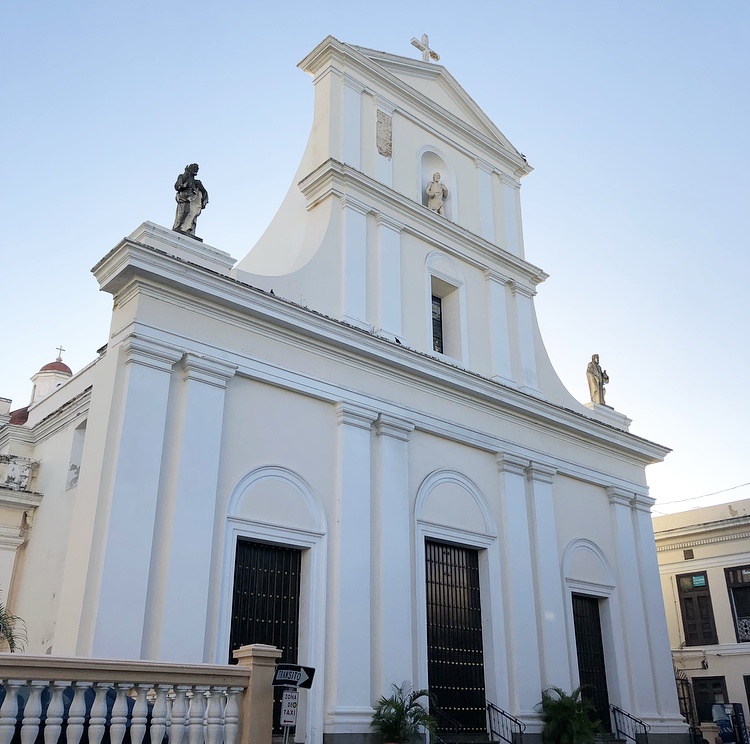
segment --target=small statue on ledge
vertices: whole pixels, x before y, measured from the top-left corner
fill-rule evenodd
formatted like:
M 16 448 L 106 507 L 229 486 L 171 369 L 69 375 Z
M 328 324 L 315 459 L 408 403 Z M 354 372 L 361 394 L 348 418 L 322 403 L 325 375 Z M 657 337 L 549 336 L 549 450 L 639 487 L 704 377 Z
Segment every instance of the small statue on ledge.
M 433 173 L 432 181 L 427 185 L 426 190 L 428 200 L 427 205 L 430 210 L 442 216 L 445 215 L 443 202 L 448 196 L 448 189 L 440 180 L 440 172 Z
M 587 367 L 587 377 L 590 393 L 591 401 L 596 404 L 605 405 L 605 392 L 604 385 L 610 382 L 606 370 L 603 370 L 599 364 L 599 355 L 594 353 Z
M 175 184 L 177 207 L 173 230 L 193 236 L 195 235 L 196 220 L 201 212 L 208 202 L 208 195 L 200 180 L 196 178 L 199 168 L 198 164 L 187 165 L 183 173 L 179 175 Z

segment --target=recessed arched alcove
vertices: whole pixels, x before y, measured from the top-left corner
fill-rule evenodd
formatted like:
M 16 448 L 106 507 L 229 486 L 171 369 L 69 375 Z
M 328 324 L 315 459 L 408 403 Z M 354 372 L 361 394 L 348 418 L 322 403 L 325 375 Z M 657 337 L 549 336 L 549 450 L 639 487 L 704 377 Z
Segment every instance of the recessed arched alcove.
M 453 172 L 440 152 L 432 146 L 426 146 L 421 149 L 418 156 L 419 168 L 419 202 L 428 207 L 428 200 L 427 187 L 433 179 L 434 174 L 439 173 L 439 181 L 444 184 L 447 189 L 447 195 L 443 200 L 444 217 L 455 222 L 457 198 L 455 179 Z

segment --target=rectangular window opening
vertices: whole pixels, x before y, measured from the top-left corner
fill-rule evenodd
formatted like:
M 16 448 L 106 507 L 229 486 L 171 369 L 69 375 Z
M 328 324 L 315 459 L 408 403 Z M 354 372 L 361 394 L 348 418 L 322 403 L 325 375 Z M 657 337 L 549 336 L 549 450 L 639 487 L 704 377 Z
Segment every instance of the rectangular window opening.
M 714 645 L 718 643 L 710 592 L 706 572 L 696 572 L 676 576 L 686 646 Z
M 433 346 L 434 351 L 442 354 L 444 352 L 443 341 L 443 328 L 442 305 L 442 299 L 436 295 L 432 295 L 432 324 Z
M 712 706 L 719 704 L 725 704 L 728 700 L 727 689 L 724 677 L 698 677 L 692 679 L 697 711 L 700 722 L 713 722 Z
M 750 565 L 725 569 L 725 574 L 736 634 L 737 642 L 750 642 Z

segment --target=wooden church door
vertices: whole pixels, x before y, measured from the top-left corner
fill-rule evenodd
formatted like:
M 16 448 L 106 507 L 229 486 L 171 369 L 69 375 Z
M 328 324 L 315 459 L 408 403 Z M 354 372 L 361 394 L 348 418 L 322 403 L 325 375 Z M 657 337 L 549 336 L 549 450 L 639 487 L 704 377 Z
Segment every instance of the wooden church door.
M 230 637 L 229 664 L 235 663 L 231 652 L 245 644 L 260 643 L 273 645 L 282 650 L 281 662 L 298 663 L 298 640 L 301 552 L 297 549 L 259 543 L 238 537 L 235 565 Z M 279 725 L 282 688 L 278 687 L 274 691 L 274 733 L 284 733 Z
M 596 718 L 600 720 L 606 732 L 611 732 L 611 725 L 605 663 L 598 598 L 574 594 L 572 598 L 574 625 L 580 685 L 584 687 L 581 696 L 593 704 Z
M 435 697 L 438 707 L 459 723 L 463 733 L 486 733 L 485 694 L 478 551 L 427 540 L 425 545 L 426 557 L 427 646 L 428 668 L 428 687 Z M 439 729 L 450 730 L 450 726 L 441 720 Z

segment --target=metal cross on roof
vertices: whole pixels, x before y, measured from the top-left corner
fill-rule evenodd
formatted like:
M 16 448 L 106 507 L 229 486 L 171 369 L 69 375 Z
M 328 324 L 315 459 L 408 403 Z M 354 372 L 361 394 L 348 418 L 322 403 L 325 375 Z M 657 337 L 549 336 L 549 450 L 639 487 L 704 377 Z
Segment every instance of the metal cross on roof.
M 60 345 L 61 346 L 57 347 L 58 354 L 58 358 L 61 358 L 61 355 L 64 350 L 65 352 L 65 349 Z
M 428 62 L 432 60 L 437 61 L 441 58 L 436 52 L 429 48 L 429 39 L 427 34 L 423 34 L 421 38 L 421 43 L 415 36 L 411 40 L 411 44 L 421 51 L 423 61 Z

